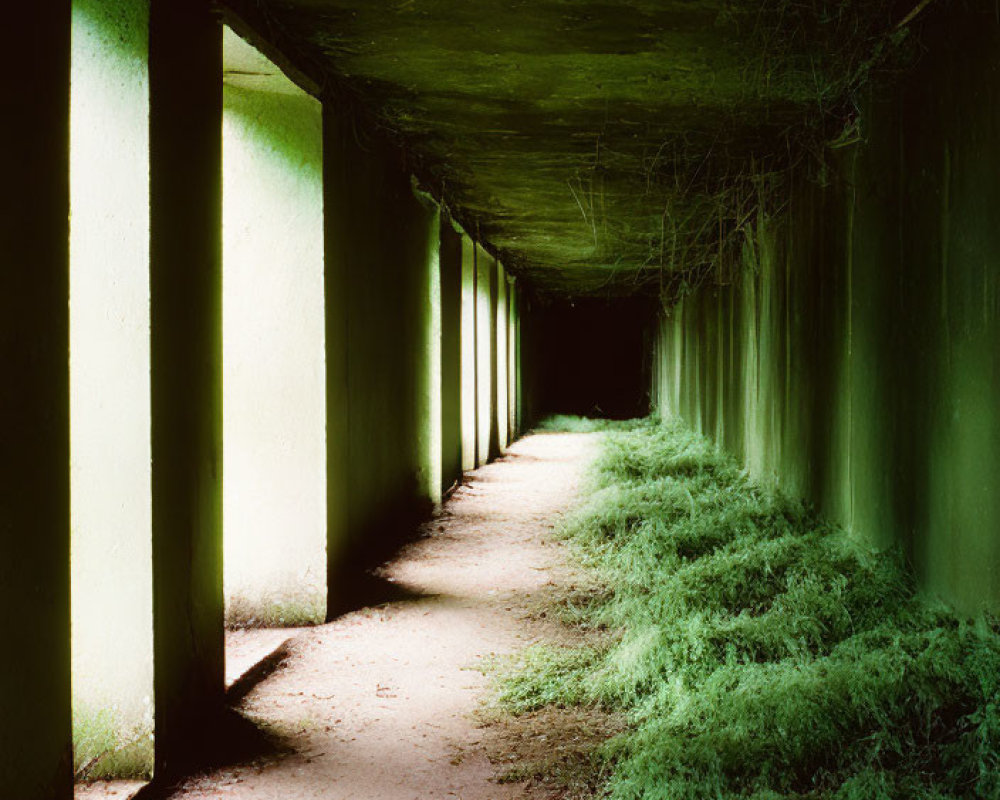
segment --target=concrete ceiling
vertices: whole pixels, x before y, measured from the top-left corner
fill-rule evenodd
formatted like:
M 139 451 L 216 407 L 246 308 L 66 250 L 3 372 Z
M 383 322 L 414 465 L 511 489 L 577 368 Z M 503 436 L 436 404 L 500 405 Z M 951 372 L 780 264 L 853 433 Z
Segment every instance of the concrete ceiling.
M 225 85 L 244 90 L 295 96 L 301 95 L 303 90 L 294 83 L 270 60 L 231 29 L 226 26 L 223 38 L 223 80 Z
M 884 42 L 900 40 L 895 28 L 907 8 L 885 0 L 476 0 L 258 0 L 254 10 L 295 49 L 293 58 L 319 65 L 335 101 L 338 92 L 360 96 L 379 124 L 402 141 L 419 176 L 467 227 L 475 228 L 513 270 L 538 287 L 564 293 L 625 293 L 673 286 L 707 268 L 712 255 L 752 211 L 760 173 L 784 167 L 816 135 L 829 136 L 831 118 L 841 129 L 850 112 L 850 94 L 877 58 Z

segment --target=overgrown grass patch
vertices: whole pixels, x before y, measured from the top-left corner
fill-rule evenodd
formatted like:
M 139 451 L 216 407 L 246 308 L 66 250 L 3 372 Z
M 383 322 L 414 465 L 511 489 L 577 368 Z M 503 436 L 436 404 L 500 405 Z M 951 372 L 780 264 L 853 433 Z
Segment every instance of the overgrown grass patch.
M 707 441 L 675 422 L 606 431 L 590 494 L 562 528 L 582 560 L 610 589 L 573 612 L 581 624 L 613 630 L 595 647 L 529 649 L 503 682 L 501 701 L 518 713 L 551 706 L 595 705 L 628 715 L 629 729 L 609 743 L 604 754 L 612 766 L 606 797 L 675 800 L 713 798 L 1000 798 L 1000 636 L 992 620 L 966 621 L 919 594 L 905 567 L 893 553 L 873 553 L 801 505 L 760 488 Z
M 84 781 L 108 779 L 149 779 L 152 773 L 153 753 L 152 719 L 147 720 L 146 726 L 131 726 L 123 722 L 119 713 L 111 708 L 78 707 L 73 710 L 74 768 L 76 779 Z
M 613 420 L 604 418 L 559 414 L 555 414 L 545 417 L 533 427 L 536 432 L 590 433 L 611 430 L 630 430 L 640 426 L 649 425 L 648 421 L 644 419 Z
M 244 592 L 235 593 L 227 599 L 225 616 L 227 629 L 234 630 L 238 629 L 303 627 L 320 624 L 324 621 L 326 612 L 326 593 L 316 587 L 304 586 L 294 590 L 274 591 L 261 591 L 254 595 Z

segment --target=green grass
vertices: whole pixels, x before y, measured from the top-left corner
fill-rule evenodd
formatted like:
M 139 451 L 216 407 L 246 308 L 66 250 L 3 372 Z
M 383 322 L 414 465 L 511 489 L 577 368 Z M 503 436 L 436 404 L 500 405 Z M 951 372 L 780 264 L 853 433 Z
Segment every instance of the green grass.
M 227 598 L 226 609 L 226 626 L 230 629 L 303 627 L 324 623 L 326 611 L 326 596 L 324 592 L 313 587 L 303 587 L 299 590 L 279 592 L 258 592 L 254 597 L 240 591 Z
M 74 769 L 77 780 L 127 779 L 151 779 L 153 761 L 152 719 L 146 726 L 138 728 L 124 724 L 115 710 L 108 708 L 76 707 L 73 713 Z
M 614 630 L 609 644 L 584 648 L 537 647 L 529 651 L 502 683 L 501 702 L 516 712 L 549 705 L 598 704 L 629 715 L 629 730 L 604 748 L 612 772 L 605 795 L 616 800 L 776 798 L 1000 798 L 1000 637 L 989 620 L 964 621 L 918 594 L 907 570 L 893 554 L 874 554 L 799 504 L 760 488 L 707 441 L 675 423 L 605 433 L 591 493 L 562 529 L 581 559 L 610 588 L 574 614 L 586 625 Z
M 649 425 L 649 420 L 643 419 L 611 420 L 611 419 L 558 414 L 545 417 L 535 425 L 534 431 L 550 433 L 558 432 L 579 433 L 588 433 L 629 430 Z

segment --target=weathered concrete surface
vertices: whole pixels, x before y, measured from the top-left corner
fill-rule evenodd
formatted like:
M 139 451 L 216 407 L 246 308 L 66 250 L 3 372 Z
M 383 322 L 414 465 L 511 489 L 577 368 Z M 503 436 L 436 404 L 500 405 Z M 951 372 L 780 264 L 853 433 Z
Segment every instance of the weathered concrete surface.
M 476 349 L 477 423 L 477 466 L 482 466 L 497 454 L 495 414 L 496 386 L 495 354 L 496 288 L 496 259 L 477 243 L 476 248 L 476 317 Z
M 462 237 L 461 373 L 462 392 L 461 407 L 462 442 L 462 469 L 466 471 L 475 468 L 478 454 L 478 430 L 477 419 L 478 397 L 477 360 L 477 288 L 476 247 L 474 241 L 465 233 Z
M 72 625 L 75 764 L 92 762 L 89 774 L 104 774 L 108 762 L 91 760 L 134 741 L 127 758 L 137 770 L 152 770 L 153 690 L 153 653 L 150 461 L 149 312 L 149 88 L 147 76 L 148 1 L 128 0 L 111 6 L 97 0 L 77 0 L 73 3 L 71 127 L 71 335 Z
M 185 768 L 200 758 L 223 703 L 224 682 L 222 560 L 222 243 L 222 28 L 200 0 L 157 0 L 150 5 L 149 71 L 150 89 L 150 296 L 152 504 L 156 770 L 161 776 Z
M 0 363 L 4 372 L 0 392 L 0 408 L 5 422 L 0 430 L 0 469 L 4 488 L 0 501 L 0 601 L 8 643 L 15 643 L 16 653 L 7 650 L 0 662 L 0 782 L 4 795 L 24 800 L 64 800 L 72 794 L 70 687 L 70 614 L 69 331 L 69 99 L 71 10 L 68 0 L 12 8 L 6 22 L 17 32 L 3 47 L 0 60 L 5 76 L 31 75 L 31 79 L 5 81 L 5 124 L 0 127 L 0 141 L 5 157 L 0 224 L 0 257 L 4 265 L 0 280 Z
M 361 564 L 385 554 L 409 532 L 415 519 L 429 510 L 435 497 L 432 482 L 440 456 L 430 442 L 432 405 L 425 397 L 431 388 L 432 272 L 438 272 L 439 212 L 416 195 L 397 151 L 375 137 L 360 143 L 354 126 L 328 106 L 325 112 L 327 364 L 327 479 L 329 586 L 328 615 L 333 615 L 353 601 Z
M 679 414 L 742 458 L 756 476 L 815 502 L 824 511 L 878 546 L 901 545 L 927 588 L 970 614 L 982 606 L 1000 607 L 1000 375 L 1000 234 L 994 214 L 1000 200 L 1000 26 L 993 12 L 955 16 L 928 40 L 929 51 L 916 70 L 891 89 L 874 94 L 864 116 L 867 140 L 838 157 L 836 178 L 825 188 L 800 180 L 784 215 L 758 224 L 743 254 L 744 279 L 705 287 L 665 315 L 660 328 L 655 386 L 662 412 Z
M 678 199 L 677 187 L 738 172 L 763 152 L 783 152 L 788 128 L 836 101 L 840 82 L 871 55 L 872 37 L 884 34 L 914 8 L 910 2 L 826 0 L 792 4 L 771 0 L 495 0 L 394 3 L 365 0 L 229 0 L 262 8 L 304 63 L 326 72 L 337 104 L 359 96 L 379 127 L 394 131 L 416 157 L 422 177 L 470 231 L 490 244 L 507 268 L 538 285 L 604 294 L 612 287 L 629 294 L 640 281 L 656 287 L 665 232 L 664 209 Z M 701 227 L 700 213 L 688 216 L 687 194 L 676 220 L 691 234 Z
M 507 277 L 502 264 L 498 261 L 496 265 L 496 321 L 494 326 L 495 344 L 495 367 L 496 371 L 495 390 L 495 406 L 498 454 L 502 454 L 509 443 L 509 427 L 508 404 L 509 391 L 508 376 L 508 328 L 509 316 L 508 305 L 509 301 Z
M 445 492 L 462 476 L 463 446 L 462 404 L 463 294 L 463 233 L 442 214 L 440 236 L 439 272 L 440 276 L 441 420 L 441 492 Z
M 227 29 L 224 36 L 223 195 L 223 321 L 225 482 L 224 487 L 224 547 L 227 620 L 238 623 L 253 619 L 304 623 L 324 620 L 326 599 L 325 412 L 323 270 L 322 104 L 298 88 L 262 55 Z

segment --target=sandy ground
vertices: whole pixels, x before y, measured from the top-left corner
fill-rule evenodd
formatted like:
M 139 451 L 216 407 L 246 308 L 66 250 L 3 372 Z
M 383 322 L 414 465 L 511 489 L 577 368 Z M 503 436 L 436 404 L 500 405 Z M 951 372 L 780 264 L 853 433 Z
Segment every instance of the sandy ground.
M 579 492 L 581 479 L 595 452 L 596 438 L 590 434 L 531 435 L 514 444 L 502 460 L 475 471 L 425 529 L 425 535 L 382 569 L 380 576 L 410 592 L 411 598 L 356 612 L 323 626 L 295 631 L 289 659 L 244 698 L 239 711 L 288 744 L 288 753 L 192 779 L 170 796 L 179 800 L 234 798 L 286 800 L 394 800 L 539 798 L 555 796 L 549 788 L 527 783 L 497 783 L 495 777 L 518 753 L 475 715 L 488 695 L 490 679 L 481 669 L 495 656 L 509 654 L 533 642 L 559 635 L 557 627 L 538 612 L 577 580 L 561 546 L 551 539 L 551 529 Z M 289 632 L 269 632 L 232 639 L 230 679 L 286 638 Z M 77 798 L 117 797 L 95 786 Z

